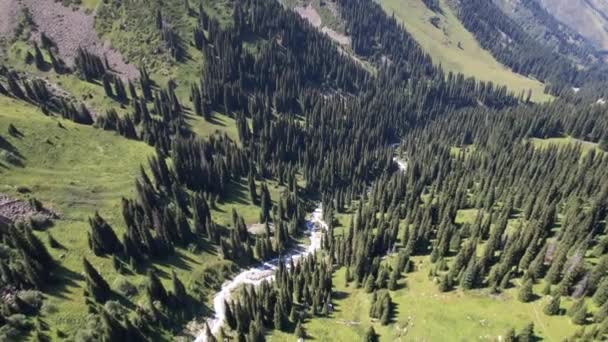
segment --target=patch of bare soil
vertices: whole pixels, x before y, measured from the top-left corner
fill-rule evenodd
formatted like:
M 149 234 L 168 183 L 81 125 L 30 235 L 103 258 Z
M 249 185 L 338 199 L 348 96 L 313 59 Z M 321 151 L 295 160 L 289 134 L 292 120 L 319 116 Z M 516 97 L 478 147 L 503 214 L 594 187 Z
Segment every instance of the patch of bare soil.
M 94 27 L 94 14 L 87 14 L 82 10 L 77 10 L 64 6 L 59 2 L 52 0 L 0 0 L 0 21 L 5 21 L 9 15 L 2 12 L 4 7 L 16 12 L 25 7 L 28 8 L 37 27 L 32 38 L 38 40 L 41 32 L 43 32 L 56 43 L 60 57 L 69 65 L 73 64 L 79 48 L 81 47 L 107 60 L 109 67 L 116 73 L 127 79 L 132 79 L 139 76 L 136 66 L 126 63 L 121 54 L 112 48 L 109 42 L 103 42 L 98 36 Z M 15 23 L 10 22 L 8 17 L 9 23 L 0 25 L 0 30 L 4 29 L 8 30 L 9 34 Z
M 261 235 L 265 234 L 266 230 L 265 224 L 261 223 L 254 223 L 256 224 L 252 224 L 247 227 L 248 232 L 254 235 Z M 274 225 L 273 223 L 269 223 L 269 229 L 271 233 L 274 232 Z
M 35 208 L 30 202 L 13 198 L 7 195 L 0 193 L 0 224 L 8 224 L 29 219 L 35 215 L 40 218 L 49 219 L 53 219 L 58 218 L 58 215 L 53 211 L 46 208 Z
M 17 23 L 18 13 L 19 7 L 14 4 L 15 0 L 0 0 L 0 36 L 6 37 L 10 36 L 14 29 Z
M 323 33 L 336 42 L 341 45 L 346 45 L 350 46 L 351 41 L 350 37 L 338 32 L 327 26 L 322 26 L 322 21 L 321 17 L 317 11 L 310 2 L 306 7 L 299 6 L 294 8 L 294 11 L 299 14 L 302 18 L 307 20 L 311 25 L 318 29 Z
M 321 30 L 321 32 L 325 33 L 327 35 L 333 40 L 337 42 L 338 44 L 350 46 L 351 42 L 351 38 L 330 28 L 326 26 L 324 26 Z
M 322 21 L 322 20 L 320 16 L 316 10 L 312 5 L 312 3 L 310 3 L 305 7 L 303 7 L 299 6 L 294 8 L 294 12 L 295 10 L 301 17 L 305 19 L 313 26 L 317 28 L 321 27 Z

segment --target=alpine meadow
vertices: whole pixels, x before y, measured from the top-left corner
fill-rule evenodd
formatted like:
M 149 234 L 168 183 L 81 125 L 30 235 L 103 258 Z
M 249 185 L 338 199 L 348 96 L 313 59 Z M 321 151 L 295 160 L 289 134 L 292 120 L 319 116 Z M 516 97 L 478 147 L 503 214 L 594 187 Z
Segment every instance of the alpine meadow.
M 0 0 L 0 341 L 143 342 L 151 341 L 242 342 L 277 341 L 503 341 L 608 341 L 608 60 L 605 48 L 607 6 L 600 1 L 514 0 Z

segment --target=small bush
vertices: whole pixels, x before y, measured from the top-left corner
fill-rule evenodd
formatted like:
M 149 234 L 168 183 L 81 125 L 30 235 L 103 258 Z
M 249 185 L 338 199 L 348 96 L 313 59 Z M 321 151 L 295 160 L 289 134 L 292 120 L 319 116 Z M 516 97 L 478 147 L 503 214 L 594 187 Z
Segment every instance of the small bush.
M 16 191 L 22 194 L 30 193 L 31 191 L 30 189 L 24 186 L 18 186 L 16 189 Z
M 26 331 L 31 327 L 31 323 L 28 321 L 26 316 L 22 314 L 16 314 L 9 316 L 7 319 L 7 323 L 12 327 L 21 331 Z
M 0 327 L 0 341 L 17 341 L 20 336 L 20 334 L 19 330 L 8 324 L 4 325 L 5 326 Z
M 40 310 L 42 314 L 46 316 L 49 315 L 56 313 L 59 311 L 56 305 L 53 303 L 47 300 L 48 301 L 44 301 Z
M 117 301 L 109 301 L 104 304 L 104 309 L 113 317 L 121 320 L 125 318 L 127 314 L 127 310 Z
M 137 295 L 138 291 L 135 285 L 134 285 L 124 278 L 120 277 L 115 280 L 113 288 L 117 291 L 117 292 L 127 297 L 132 297 L 136 295 Z
M 25 290 L 18 293 L 19 298 L 26 302 L 29 305 L 37 310 L 39 310 L 42 306 L 44 298 L 41 292 L 33 290 Z
M 3 162 L 7 164 L 14 165 L 21 165 L 21 159 L 15 154 L 9 151 L 0 149 L 0 162 Z
M 38 214 L 34 214 L 29 217 L 29 222 L 32 229 L 37 230 L 41 230 L 47 228 L 52 225 L 52 221 L 46 215 L 37 213 Z

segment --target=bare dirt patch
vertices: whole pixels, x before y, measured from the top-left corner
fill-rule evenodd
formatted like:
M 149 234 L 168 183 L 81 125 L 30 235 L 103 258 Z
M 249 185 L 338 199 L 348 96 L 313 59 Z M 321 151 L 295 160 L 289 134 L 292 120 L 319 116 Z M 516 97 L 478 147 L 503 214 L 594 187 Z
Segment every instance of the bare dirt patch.
M 313 26 L 317 28 L 318 28 L 322 25 L 322 20 L 320 16 L 314 7 L 313 7 L 311 3 L 309 3 L 306 7 L 303 7 L 299 6 L 294 8 L 294 12 L 295 10 L 301 17 L 305 19 Z
M 35 215 L 47 219 L 53 219 L 58 218 L 58 215 L 53 211 L 46 208 L 36 208 L 28 201 L 16 199 L 7 195 L 0 193 L 0 224 L 8 224 L 20 221 L 27 220 Z
M 247 227 L 248 232 L 254 235 L 261 235 L 265 234 L 266 230 L 265 224 L 261 223 L 254 223 L 256 224 L 252 224 Z M 269 229 L 271 233 L 274 232 L 274 224 L 270 223 L 269 224 Z
M 330 28 L 326 26 L 324 26 L 321 30 L 321 32 L 325 33 L 327 35 L 333 40 L 337 42 L 338 44 L 350 46 L 351 42 L 351 38 Z
M 323 33 L 336 42 L 341 45 L 350 45 L 351 41 L 350 37 L 338 32 L 331 28 L 327 26 L 322 26 L 322 19 L 318 12 L 312 5 L 310 2 L 306 7 L 299 6 L 294 8 L 294 11 L 299 14 L 302 18 L 306 20 L 314 27 L 318 29 Z
M 18 13 L 19 7 L 14 5 L 14 0 L 0 0 L 0 36 L 10 36 L 14 29 L 17 23 Z
M 136 66 L 127 63 L 119 52 L 113 49 L 109 42 L 102 42 L 94 29 L 94 14 L 88 14 L 80 9 L 76 10 L 65 6 L 53 0 L 0 0 L 0 23 L 6 22 L 0 25 L 0 34 L 10 35 L 15 24 L 14 17 L 10 12 L 17 13 L 23 8 L 28 8 L 37 27 L 31 39 L 38 40 L 42 31 L 56 43 L 59 55 L 69 66 L 73 64 L 79 48 L 83 48 L 106 59 L 110 68 L 116 73 L 127 79 L 132 79 L 139 76 Z M 7 7 L 10 11 L 4 11 Z

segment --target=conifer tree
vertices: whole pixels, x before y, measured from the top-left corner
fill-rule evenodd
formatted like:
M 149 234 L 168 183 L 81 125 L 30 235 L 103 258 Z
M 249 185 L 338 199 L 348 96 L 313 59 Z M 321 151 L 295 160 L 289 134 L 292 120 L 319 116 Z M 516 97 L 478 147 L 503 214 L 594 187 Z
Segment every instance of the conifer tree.
M 123 247 L 111 226 L 102 218 L 98 212 L 96 212 L 93 218 L 89 218 L 89 223 L 91 230 L 88 236 L 89 248 L 97 255 L 112 254 L 122 252 Z
M 87 286 L 87 291 L 97 302 L 101 303 L 105 303 L 109 298 L 111 294 L 111 290 L 109 285 L 97 271 L 88 261 L 86 258 L 83 258 L 83 264 L 85 273 L 85 277 Z
M 36 43 L 34 44 L 35 52 L 34 56 L 35 60 L 35 64 L 38 70 L 45 70 L 46 66 L 46 61 L 45 63 L 44 57 L 41 51 Z
M 558 315 L 560 312 L 560 305 L 561 299 L 559 295 L 557 295 L 552 297 L 550 301 L 545 306 L 543 310 L 545 314 L 550 316 L 554 315 Z
M 148 273 L 148 278 L 147 291 L 149 295 L 152 300 L 157 300 L 164 304 L 168 303 L 167 302 L 167 293 L 162 283 L 154 271 L 150 270 Z
M 187 293 L 184 285 L 178 277 L 174 270 L 172 270 L 173 295 L 177 302 L 178 303 L 182 305 L 186 303 L 187 299 Z
M 517 336 L 517 341 L 520 342 L 533 342 L 534 340 L 534 327 L 533 323 L 530 323 L 525 326 L 524 327 Z
M 364 339 L 364 342 L 377 342 L 378 340 L 378 335 L 377 335 L 373 326 L 370 326 L 366 332 Z
M 533 288 L 533 283 L 531 279 L 527 279 L 522 285 L 519 291 L 518 296 L 518 300 L 525 303 L 532 301 L 534 297 Z
M 605 277 L 601 282 L 599 286 L 595 292 L 593 296 L 593 301 L 599 306 L 603 305 L 607 300 L 608 302 L 608 277 Z
M 586 304 L 582 303 L 584 304 L 574 312 L 573 313 L 571 317 L 573 323 L 578 325 L 582 325 L 586 324 L 587 312 L 587 308 Z
M 295 336 L 300 339 L 304 339 L 306 336 L 304 329 L 301 324 L 300 320 L 298 320 L 294 331 Z

